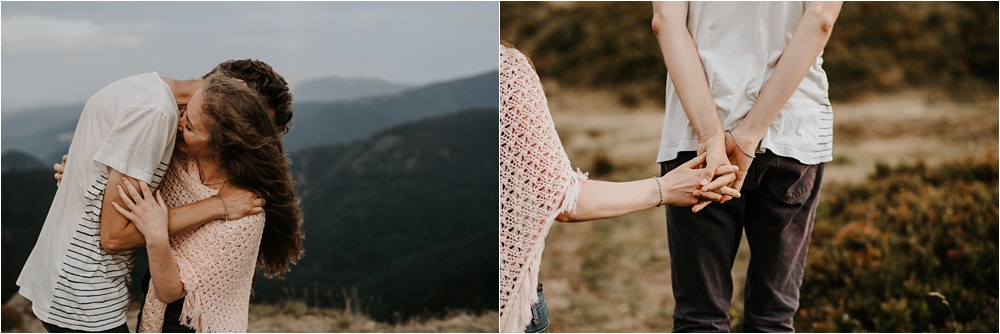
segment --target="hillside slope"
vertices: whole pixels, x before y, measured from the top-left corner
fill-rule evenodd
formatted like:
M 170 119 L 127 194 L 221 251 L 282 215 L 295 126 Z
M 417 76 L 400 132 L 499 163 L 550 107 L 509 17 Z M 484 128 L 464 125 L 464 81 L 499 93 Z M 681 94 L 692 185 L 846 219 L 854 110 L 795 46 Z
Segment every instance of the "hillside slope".
M 496 232 L 491 218 L 497 202 L 495 171 L 497 158 L 494 150 L 496 111 L 470 111 L 408 124 L 384 131 L 366 140 L 305 150 L 292 156 L 294 173 L 300 190 L 305 218 L 306 256 L 283 281 L 258 280 L 255 300 L 268 301 L 303 297 L 313 305 L 336 305 L 344 303 L 342 291 L 356 291 L 372 316 L 383 321 L 394 316 L 439 315 L 447 309 L 469 309 L 475 311 L 496 308 L 497 300 L 490 288 L 495 281 Z
M 375 132 L 395 125 L 475 108 L 496 108 L 499 98 L 497 86 L 498 80 L 498 72 L 491 72 L 480 75 L 416 88 L 395 94 L 330 103 L 295 103 L 292 130 L 284 137 L 286 149 L 291 152 L 307 147 L 325 145 L 364 138 Z

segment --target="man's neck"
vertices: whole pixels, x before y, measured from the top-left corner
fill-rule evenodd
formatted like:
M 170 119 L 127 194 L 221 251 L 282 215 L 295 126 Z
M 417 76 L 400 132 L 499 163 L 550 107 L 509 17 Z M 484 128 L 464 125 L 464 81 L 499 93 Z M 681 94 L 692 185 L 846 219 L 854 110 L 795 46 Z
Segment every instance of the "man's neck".
M 201 86 L 203 80 L 199 79 L 187 80 L 181 80 L 165 77 L 161 77 L 170 88 L 179 107 L 185 107 L 193 95 Z

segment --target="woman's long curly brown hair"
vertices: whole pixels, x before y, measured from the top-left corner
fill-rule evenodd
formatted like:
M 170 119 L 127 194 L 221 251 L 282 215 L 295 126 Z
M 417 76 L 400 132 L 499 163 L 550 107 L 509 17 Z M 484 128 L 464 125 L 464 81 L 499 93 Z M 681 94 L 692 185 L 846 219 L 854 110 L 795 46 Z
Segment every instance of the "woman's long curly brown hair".
M 245 84 L 223 75 L 210 75 L 203 84 L 204 104 L 205 113 L 211 121 L 205 123 L 210 134 L 209 143 L 211 150 L 217 154 L 221 169 L 226 172 L 233 185 L 256 192 L 265 200 L 264 210 L 266 219 L 257 264 L 268 277 L 281 276 L 289 270 L 290 265 L 298 261 L 303 254 L 301 225 L 303 221 L 298 197 L 294 190 L 289 161 L 278 134 L 278 130 L 262 98 Z

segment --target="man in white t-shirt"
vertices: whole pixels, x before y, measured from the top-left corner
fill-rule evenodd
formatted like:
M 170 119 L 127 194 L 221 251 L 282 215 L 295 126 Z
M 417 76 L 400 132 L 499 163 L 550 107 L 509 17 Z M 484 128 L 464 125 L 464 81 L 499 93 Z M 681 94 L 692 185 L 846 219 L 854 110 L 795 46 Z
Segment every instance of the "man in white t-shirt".
M 64 160 L 64 174 L 56 174 L 61 181 L 37 242 L 18 279 L 19 292 L 33 303 L 33 311 L 48 331 L 129 332 L 125 319 L 129 304 L 129 288 L 135 248 L 143 245 L 143 238 L 133 226 L 110 205 L 119 199 L 117 191 L 104 192 L 108 187 L 115 188 L 127 176 L 155 187 L 159 185 L 171 157 L 181 110 L 200 85 L 200 80 L 176 80 L 159 76 L 155 72 L 124 78 L 104 88 L 89 99 L 80 118 L 69 152 L 70 159 Z M 263 201 L 250 192 L 232 186 L 219 191 L 225 205 L 212 198 L 172 209 L 170 215 L 170 233 L 177 233 L 227 216 L 232 219 L 262 211 Z M 291 115 L 291 99 L 286 83 L 263 62 L 248 60 L 236 60 L 221 64 L 212 71 L 243 79 L 266 99 L 280 128 L 286 131 Z
M 702 183 L 712 187 L 714 172 L 718 166 L 735 165 L 741 169 L 733 186 L 742 193 L 739 199 L 726 198 L 722 203 L 701 202 L 693 207 L 666 207 L 672 284 L 675 299 L 674 332 L 729 332 L 728 310 L 733 288 L 731 271 L 744 229 L 752 252 L 744 292 L 743 331 L 779 332 L 794 331 L 792 319 L 798 307 L 799 291 L 825 163 L 832 160 L 832 111 L 827 94 L 828 84 L 821 55 L 842 5 L 838 2 L 730 2 L 654 3 L 653 24 L 668 71 L 662 142 L 657 159 L 664 174 L 699 153 L 707 153 L 706 171 Z
M 118 197 L 115 191 L 105 193 L 104 189 L 121 183 L 123 174 L 154 186 L 158 185 L 170 160 L 176 135 L 176 125 L 180 112 L 170 84 L 154 72 L 125 78 L 109 85 L 89 99 L 82 113 L 70 147 L 66 171 L 50 208 L 38 240 L 17 281 L 19 292 L 33 303 L 32 310 L 50 332 L 66 330 L 128 332 L 125 319 L 128 308 L 131 267 L 135 258 L 133 250 L 109 251 L 113 246 L 103 243 L 101 225 L 124 219 L 109 204 Z

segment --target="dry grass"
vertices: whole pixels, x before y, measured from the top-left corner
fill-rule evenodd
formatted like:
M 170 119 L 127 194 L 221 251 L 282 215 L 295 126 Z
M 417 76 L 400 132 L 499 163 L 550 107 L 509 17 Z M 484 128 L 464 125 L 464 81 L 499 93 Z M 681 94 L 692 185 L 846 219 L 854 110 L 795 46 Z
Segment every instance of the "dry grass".
M 303 302 L 287 302 L 273 305 L 254 304 L 250 306 L 248 332 L 310 332 L 314 333 L 333 332 L 454 332 L 464 333 L 493 332 L 498 331 L 498 313 L 494 311 L 474 314 L 462 311 L 451 313 L 442 318 L 414 319 L 397 324 L 378 322 L 355 310 L 323 309 L 307 307 Z M 19 295 L 15 295 L 3 307 L 4 332 L 45 332 L 43 326 L 30 310 L 30 302 Z M 138 304 L 134 302 L 128 316 L 129 329 L 135 330 Z
M 465 312 L 453 312 L 442 318 L 422 319 L 414 319 L 398 324 L 376 322 L 358 311 L 349 310 L 308 308 L 303 302 L 289 302 L 273 305 L 251 305 L 250 315 L 249 332 L 370 332 L 496 332 L 498 328 L 498 313 L 494 311 L 477 314 Z
M 550 309 L 550 332 L 663 332 L 671 330 L 674 302 L 671 291 L 665 220 L 662 210 L 647 210 L 613 219 L 579 224 L 559 224 L 553 227 L 547 239 L 540 277 Z M 921 157 L 931 164 L 961 156 L 998 150 L 998 105 L 995 91 L 968 102 L 957 102 L 936 98 L 927 92 L 912 91 L 854 102 L 835 104 L 835 160 L 827 169 L 826 186 L 863 180 L 878 161 L 892 163 L 916 160 Z M 646 102 L 635 108 L 620 107 L 615 92 L 561 90 L 547 86 L 550 106 L 557 130 L 574 166 L 592 172 L 597 161 L 610 162 L 609 172 L 595 178 L 617 181 L 647 178 L 660 172 L 655 160 L 662 126 L 663 112 L 659 105 Z M 738 254 L 733 273 L 735 287 L 731 315 L 735 326 L 742 312 L 742 288 L 750 252 L 744 241 Z

